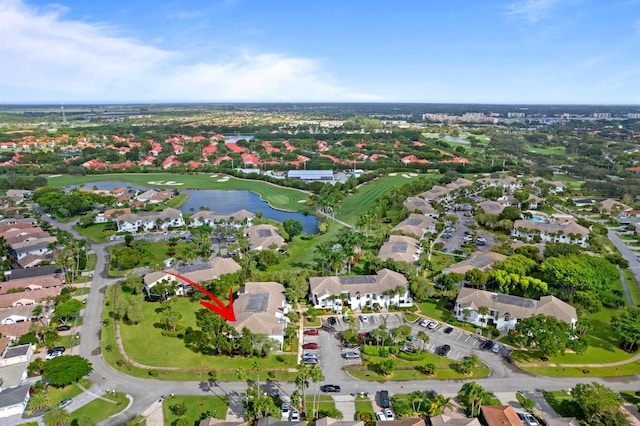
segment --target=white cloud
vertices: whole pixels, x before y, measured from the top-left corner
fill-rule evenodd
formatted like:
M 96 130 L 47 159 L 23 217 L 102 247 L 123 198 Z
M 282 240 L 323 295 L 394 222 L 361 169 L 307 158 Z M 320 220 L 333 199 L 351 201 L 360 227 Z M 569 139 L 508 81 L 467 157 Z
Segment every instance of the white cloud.
M 532 22 L 537 22 L 547 16 L 550 11 L 556 4 L 559 0 L 522 0 L 509 4 L 507 7 L 507 14 L 513 17 L 523 19 Z
M 381 100 L 375 97 L 352 92 L 334 83 L 331 77 L 322 71 L 322 64 L 315 59 L 290 57 L 285 55 L 241 50 L 233 57 L 215 58 L 203 61 L 190 58 L 184 53 L 164 50 L 123 36 L 119 29 L 110 25 L 90 23 L 65 19 L 65 9 L 60 7 L 40 9 L 27 6 L 20 0 L 1 0 L 0 5 L 0 57 L 4 58 L 0 73 L 0 103 L 56 102 L 197 101 L 302 101 Z

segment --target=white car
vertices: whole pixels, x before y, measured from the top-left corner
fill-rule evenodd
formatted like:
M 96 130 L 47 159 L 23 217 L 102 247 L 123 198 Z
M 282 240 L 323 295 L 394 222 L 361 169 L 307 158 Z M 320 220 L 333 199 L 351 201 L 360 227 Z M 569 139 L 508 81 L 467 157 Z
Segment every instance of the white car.
M 54 351 L 52 352 L 47 354 L 46 356 L 46 360 L 49 360 L 57 357 L 62 355 L 64 353 L 61 351 Z
M 439 323 L 435 321 L 431 321 L 428 326 L 428 328 L 433 330 L 434 329 L 438 327 Z
M 492 348 L 492 352 L 497 353 L 499 353 L 501 351 L 502 347 L 502 345 L 495 343 Z
M 428 327 L 430 323 L 430 321 L 425 319 L 426 320 L 423 320 L 418 324 L 423 327 Z
M 290 420 L 293 421 L 300 421 L 300 413 L 296 410 L 292 410 Z
M 387 421 L 387 419 L 384 413 L 382 412 L 378 412 L 377 411 L 376 416 L 377 421 Z
M 344 354 L 344 358 L 347 359 L 359 359 L 360 357 L 359 353 L 353 351 L 349 351 Z
M 395 419 L 394 413 L 393 412 L 390 408 L 386 408 L 384 411 L 384 414 L 387 420 L 390 421 L 394 421 Z
M 283 403 L 281 406 L 281 417 L 287 419 L 289 418 L 290 411 L 290 407 L 288 403 Z

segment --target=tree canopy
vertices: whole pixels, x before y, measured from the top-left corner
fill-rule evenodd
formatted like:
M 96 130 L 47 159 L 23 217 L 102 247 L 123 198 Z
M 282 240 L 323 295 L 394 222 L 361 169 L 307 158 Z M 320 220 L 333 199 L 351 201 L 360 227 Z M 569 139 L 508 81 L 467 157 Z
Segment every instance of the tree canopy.
M 632 350 L 640 341 L 640 307 L 635 306 L 626 308 L 619 316 L 613 318 L 611 324 L 612 329 L 620 340 L 624 343 L 627 350 Z
M 570 325 L 553 317 L 540 314 L 527 318 L 523 319 L 517 323 L 516 330 L 519 334 L 518 339 L 521 343 L 530 349 L 536 348 L 540 351 L 543 358 L 560 354 L 564 354 L 567 348 L 571 347 L 578 352 L 583 352 L 586 348 L 585 344 L 579 337 L 574 335 Z
M 64 355 L 45 361 L 43 370 L 43 378 L 47 381 L 56 386 L 64 386 L 76 382 L 83 377 L 93 371 L 91 363 L 86 359 L 77 355 Z

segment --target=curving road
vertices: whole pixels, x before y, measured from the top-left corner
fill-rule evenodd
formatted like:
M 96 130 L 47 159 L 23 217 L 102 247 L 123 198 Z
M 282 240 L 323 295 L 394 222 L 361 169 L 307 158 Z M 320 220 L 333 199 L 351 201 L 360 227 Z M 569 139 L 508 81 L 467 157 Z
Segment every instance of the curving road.
M 102 422 L 101 425 L 122 425 L 155 404 L 161 396 L 173 393 L 184 395 L 227 395 L 231 403 L 231 407 L 237 407 L 245 387 L 244 383 L 231 382 L 214 385 L 208 382 L 175 382 L 135 378 L 124 374 L 108 366 L 101 355 L 100 344 L 101 320 L 105 288 L 119 280 L 108 277 L 108 246 L 116 243 L 98 244 L 92 243 L 91 247 L 97 255 L 97 264 L 84 313 L 82 338 L 79 349 L 80 355 L 89 359 L 93 366 L 94 370 L 89 377 L 101 390 L 112 389 L 131 395 L 132 402 L 124 411 Z M 588 383 L 597 379 L 591 378 L 551 378 L 531 375 L 518 369 L 503 359 L 484 352 L 477 352 L 480 358 L 489 364 L 493 373 L 489 378 L 475 380 L 491 392 L 506 392 L 524 389 L 530 391 L 570 389 L 577 383 Z M 340 363 L 327 363 L 323 368 L 327 383 L 341 384 L 343 393 L 367 392 L 371 393 L 385 388 L 392 393 L 407 393 L 416 390 L 434 390 L 441 393 L 455 394 L 460 389 L 465 380 L 447 380 L 439 381 L 431 380 L 404 382 L 365 382 L 350 377 L 341 367 Z M 636 389 L 640 379 L 637 375 L 617 378 L 600 378 L 596 380 L 615 390 Z M 290 394 L 296 387 L 291 383 L 274 383 L 267 386 L 277 387 L 281 394 Z M 72 228 L 72 224 L 51 223 L 80 237 Z M 329 334 L 326 338 L 326 347 L 334 346 L 333 336 Z M 640 272 L 640 268 L 634 268 L 634 273 Z

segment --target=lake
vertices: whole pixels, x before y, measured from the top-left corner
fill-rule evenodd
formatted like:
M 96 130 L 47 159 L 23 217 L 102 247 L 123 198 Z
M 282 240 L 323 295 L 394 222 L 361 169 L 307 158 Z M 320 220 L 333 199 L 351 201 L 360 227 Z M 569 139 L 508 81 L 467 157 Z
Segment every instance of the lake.
M 313 234 L 317 232 L 318 221 L 315 216 L 279 210 L 273 208 L 256 193 L 240 190 L 212 190 L 180 189 L 181 193 L 190 195 L 188 199 L 179 209 L 185 214 L 191 214 L 200 210 L 201 206 L 207 208 L 214 213 L 227 214 L 243 209 L 254 212 L 263 211 L 263 217 L 281 222 L 287 219 L 293 219 L 299 221 L 303 226 L 303 232 L 307 234 Z M 103 181 L 84 185 L 91 188 L 95 187 L 104 190 L 112 190 L 119 187 L 128 187 L 139 190 L 147 190 L 152 188 L 121 181 Z

